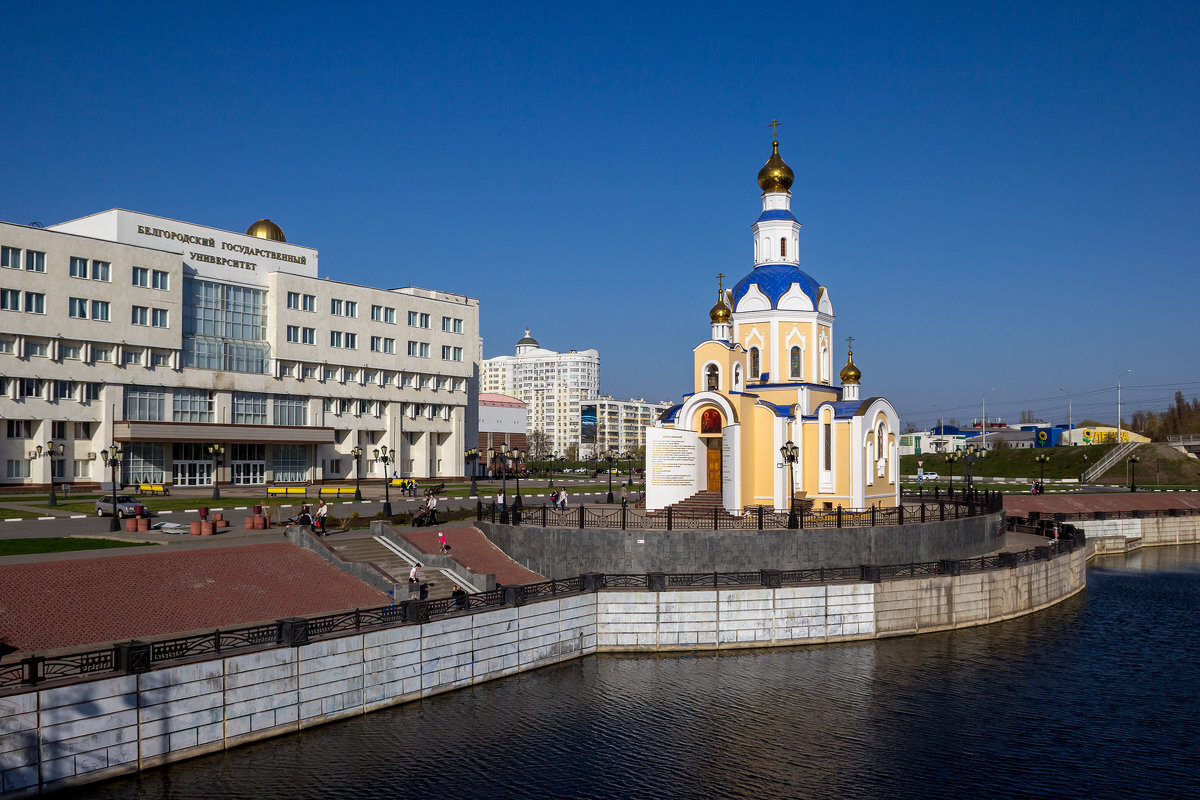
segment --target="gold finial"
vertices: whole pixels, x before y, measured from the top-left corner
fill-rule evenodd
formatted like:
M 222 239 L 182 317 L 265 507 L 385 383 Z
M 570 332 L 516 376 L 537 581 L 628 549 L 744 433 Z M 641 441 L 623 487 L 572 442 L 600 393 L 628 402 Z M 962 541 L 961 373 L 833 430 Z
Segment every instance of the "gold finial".
M 719 282 L 718 297 L 717 302 L 710 311 L 710 319 L 713 324 L 728 324 L 731 320 L 731 311 L 724 298 L 723 279 L 725 277 L 723 273 L 720 273 L 716 276 Z
M 840 376 L 842 384 L 860 384 L 861 372 L 853 361 L 852 347 L 853 337 L 847 336 L 848 348 L 848 359 L 846 364 L 840 372 Z
M 758 182 L 761 190 L 765 193 L 787 193 L 794 181 L 794 173 L 779 154 L 779 143 L 777 137 L 773 141 L 773 151 L 770 158 L 758 173 Z M 774 120 L 771 126 L 774 130 L 780 123 Z
M 775 119 L 767 126 L 771 127 L 773 132 L 773 139 L 776 143 L 778 140 L 777 133 L 777 129 L 781 124 Z
M 851 336 L 847 336 L 846 338 L 848 345 L 848 351 L 852 356 L 852 345 L 854 338 Z
M 717 278 L 719 283 L 719 287 L 718 291 L 719 297 L 723 292 L 723 284 L 722 282 L 724 277 L 725 277 L 723 273 L 718 273 Z

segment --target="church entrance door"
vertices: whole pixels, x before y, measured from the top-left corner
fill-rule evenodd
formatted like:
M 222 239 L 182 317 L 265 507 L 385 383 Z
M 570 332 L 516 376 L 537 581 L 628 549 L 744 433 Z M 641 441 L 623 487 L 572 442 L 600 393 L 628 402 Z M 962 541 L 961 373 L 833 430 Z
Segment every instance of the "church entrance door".
M 722 467 L 721 460 L 722 452 L 720 439 L 710 439 L 707 443 L 707 481 L 706 490 L 714 492 L 720 492 L 722 488 L 721 483 L 721 471 Z

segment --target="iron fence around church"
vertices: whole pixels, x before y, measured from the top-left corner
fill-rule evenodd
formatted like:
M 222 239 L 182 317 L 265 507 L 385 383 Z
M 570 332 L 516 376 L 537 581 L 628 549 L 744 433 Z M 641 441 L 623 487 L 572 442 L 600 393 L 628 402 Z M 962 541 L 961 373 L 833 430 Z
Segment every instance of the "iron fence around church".
M 1004 505 L 1000 493 L 987 491 L 963 497 L 902 502 L 896 507 L 801 509 L 790 512 L 761 507 L 750 508 L 737 515 L 721 509 L 686 511 L 671 507 L 657 512 L 649 512 L 624 505 L 581 505 L 565 510 L 546 505 L 501 508 L 495 504 L 477 503 L 476 520 L 530 527 L 666 530 L 753 530 L 843 528 L 889 526 L 944 521 L 1000 512 Z
M 456 598 L 405 601 L 378 607 L 279 620 L 183 636 L 119 642 L 87 650 L 28 654 L 0 664 L 0 692 L 10 693 L 51 682 L 67 682 L 98 676 L 140 673 L 165 666 L 280 647 L 293 647 L 330 637 L 408 625 L 416 625 L 463 614 L 515 606 L 563 595 L 575 595 L 608 589 L 635 588 L 649 590 L 724 588 L 775 588 L 843 582 L 870 582 L 913 577 L 953 575 L 1017 567 L 1021 564 L 1049 559 L 1085 546 L 1084 532 L 1064 524 L 1059 539 L 1042 546 L 974 558 L 878 566 L 866 565 L 788 570 L 765 569 L 753 571 L 686 573 L 589 574 L 497 589 Z

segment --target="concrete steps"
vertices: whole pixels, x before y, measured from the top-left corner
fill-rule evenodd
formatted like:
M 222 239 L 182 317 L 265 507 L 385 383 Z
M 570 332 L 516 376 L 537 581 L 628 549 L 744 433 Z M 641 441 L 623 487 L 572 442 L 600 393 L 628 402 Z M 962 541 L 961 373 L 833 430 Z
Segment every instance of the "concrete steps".
M 344 559 L 348 561 L 374 564 L 390 576 L 398 584 L 406 585 L 412 562 L 385 546 L 368 534 L 354 534 L 353 538 L 335 539 L 328 541 L 328 545 Z M 427 585 L 429 599 L 449 597 L 455 584 L 454 579 L 433 568 L 423 567 L 420 571 L 420 582 Z M 410 599 L 405 597 L 398 597 L 397 600 Z

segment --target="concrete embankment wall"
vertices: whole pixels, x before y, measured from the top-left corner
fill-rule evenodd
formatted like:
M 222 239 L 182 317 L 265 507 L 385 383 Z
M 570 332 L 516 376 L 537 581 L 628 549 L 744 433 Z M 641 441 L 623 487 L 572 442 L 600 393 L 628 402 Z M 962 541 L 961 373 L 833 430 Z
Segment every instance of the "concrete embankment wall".
M 598 652 L 795 645 L 882 637 L 973 626 L 1032 612 L 1070 596 L 1084 587 L 1085 554 L 1083 548 L 1056 558 L 983 573 L 797 587 L 649 592 L 618 590 L 554 598 L 414 625 L 349 635 L 290 648 L 278 648 L 0 697 L 0 792 L 7 796 L 80 784 L 199 755 Z
M 891 564 L 977 557 L 997 549 L 997 537 L 1004 532 L 1004 514 L 996 514 L 921 524 L 832 529 L 772 530 L 627 530 L 596 528 L 548 528 L 476 523 L 493 543 L 517 562 L 546 577 L 562 577 L 591 572 L 620 573 L 740 571 L 769 567 L 779 569 L 808 569 L 831 565 Z M 936 519 L 936 506 L 929 506 L 929 520 Z
M 1084 532 L 1088 539 L 1113 537 L 1140 538 L 1143 546 L 1185 544 L 1194 544 L 1200 542 L 1200 516 L 1156 516 L 1152 517 L 1111 519 L 1101 520 L 1084 520 L 1073 523 Z

